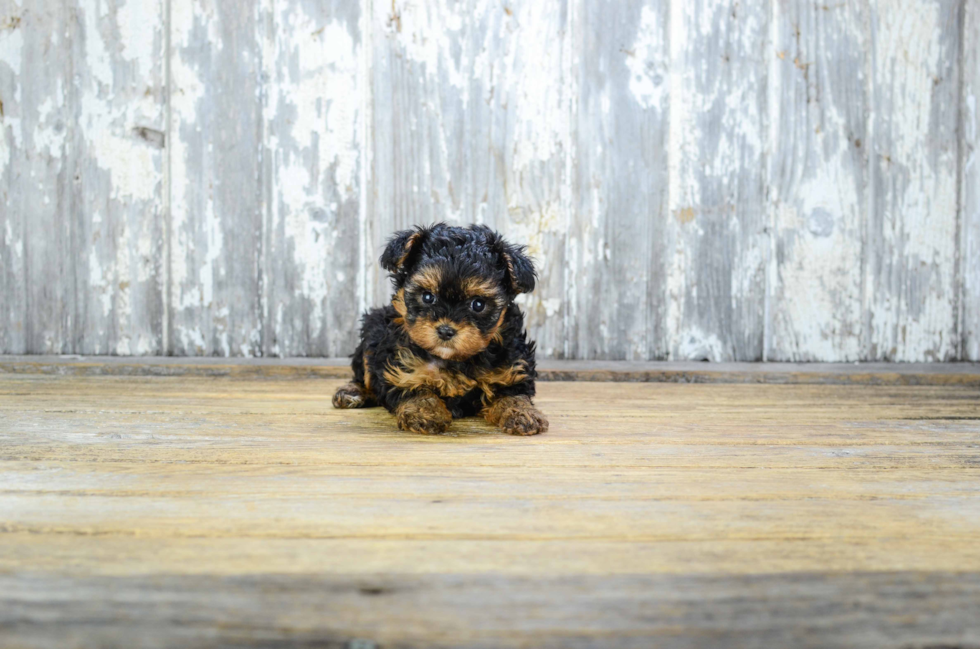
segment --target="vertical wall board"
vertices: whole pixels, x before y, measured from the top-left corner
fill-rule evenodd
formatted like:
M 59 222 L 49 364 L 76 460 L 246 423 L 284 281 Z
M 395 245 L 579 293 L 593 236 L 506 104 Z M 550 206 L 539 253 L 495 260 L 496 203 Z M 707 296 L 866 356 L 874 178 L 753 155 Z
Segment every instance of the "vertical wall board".
M 361 51 L 359 3 L 340 0 L 273 0 L 265 36 L 268 55 L 264 56 L 265 157 L 271 166 L 271 193 L 266 202 L 267 219 L 265 279 L 268 305 L 265 354 L 281 356 L 339 356 L 351 353 L 356 344 L 358 309 L 358 279 L 360 176 L 359 120 L 361 104 L 359 70 Z
M 966 0 L 964 7 L 964 20 L 961 34 L 963 87 L 960 109 L 961 129 L 961 238 L 960 257 L 962 281 L 962 307 L 961 312 L 962 360 L 980 361 L 980 0 Z
M 54 354 L 71 352 L 75 281 L 71 259 L 72 241 L 69 219 L 71 207 L 69 145 L 72 130 L 71 43 L 72 10 L 59 0 L 39 0 L 26 4 L 6 0 L 0 1 L 0 199 L 0 336 L 0 352 Z
M 766 218 L 764 155 L 767 43 L 769 3 L 762 0 L 675 0 L 671 6 L 670 131 L 669 135 L 670 195 L 667 223 L 668 267 L 668 322 L 670 358 L 676 360 L 751 361 L 763 359 L 766 261 L 769 249 Z
M 24 48 L 23 11 L 20 5 L 11 0 L 0 0 L 0 203 L 0 304 L 0 353 L 24 353 L 26 349 L 27 304 L 24 249 L 26 224 L 20 213 L 22 173 L 24 169 L 22 161 L 26 153 L 23 141 L 23 108 L 16 98 L 22 95 L 21 82 Z
M 162 288 L 164 156 L 165 138 L 165 16 L 163 0 L 137 2 L 133 0 L 76 0 L 73 36 L 73 88 L 72 191 L 73 263 L 77 277 L 73 352 L 86 354 L 155 355 L 162 354 L 163 295 Z
M 212 355 L 249 356 L 262 354 L 262 303 L 261 268 L 262 253 L 261 160 L 262 115 L 260 99 L 261 46 L 258 40 L 257 11 L 235 0 L 171 0 L 171 80 L 170 157 L 172 222 L 170 247 L 172 328 L 170 345 L 174 355 Z
M 664 235 L 668 192 L 667 129 L 668 107 L 669 9 L 667 0 L 649 0 L 627 3 L 604 0 L 583 0 L 582 25 L 572 49 L 579 51 L 579 98 L 574 126 L 576 161 L 573 178 L 575 199 L 569 236 L 569 267 L 568 324 L 572 358 L 645 359 L 666 357 L 666 279 Z
M 492 0 L 422 2 L 374 2 L 373 33 L 372 202 L 365 256 L 366 285 L 375 305 L 387 300 L 391 292 L 376 262 L 386 238 L 397 229 L 438 220 L 463 224 L 482 222 L 495 227 L 515 241 L 527 244 L 539 267 L 540 283 L 534 293 L 520 301 L 528 314 L 529 329 L 546 355 L 561 355 L 565 345 L 563 330 L 566 210 L 562 209 L 566 184 L 568 125 L 567 101 L 563 93 L 567 12 L 566 3 L 514 2 L 503 3 Z
M 953 359 L 958 352 L 956 262 L 957 164 L 957 115 L 959 100 L 958 66 L 960 2 L 956 0 L 880 0 L 872 3 L 874 75 L 871 166 L 873 193 L 867 239 L 869 254 L 867 269 L 867 356 L 869 360 L 908 361 L 941 361 Z
M 865 2 L 853 0 L 828 5 L 805 0 L 775 2 L 771 31 L 772 49 L 766 52 L 769 68 L 768 91 L 769 128 L 768 195 L 774 254 L 770 259 L 770 292 L 768 361 L 853 361 L 862 358 L 862 249 L 867 203 L 867 138 L 870 26 Z

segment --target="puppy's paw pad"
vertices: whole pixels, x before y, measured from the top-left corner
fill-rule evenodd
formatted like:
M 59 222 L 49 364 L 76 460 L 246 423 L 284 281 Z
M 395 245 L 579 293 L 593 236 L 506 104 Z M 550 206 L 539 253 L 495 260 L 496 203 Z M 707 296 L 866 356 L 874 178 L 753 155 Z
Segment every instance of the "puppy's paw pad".
M 549 427 L 549 422 L 541 412 L 534 408 L 510 411 L 502 420 L 499 425 L 505 433 L 513 435 L 528 436 L 543 433 L 547 431 Z
M 366 404 L 366 396 L 363 388 L 352 383 L 349 383 L 338 389 L 333 398 L 332 403 L 335 408 L 342 409 L 360 408 Z
M 444 433 L 452 422 L 452 416 L 440 398 L 426 398 L 424 399 L 415 399 L 402 405 L 397 412 L 397 424 L 400 429 L 420 434 L 437 434 Z

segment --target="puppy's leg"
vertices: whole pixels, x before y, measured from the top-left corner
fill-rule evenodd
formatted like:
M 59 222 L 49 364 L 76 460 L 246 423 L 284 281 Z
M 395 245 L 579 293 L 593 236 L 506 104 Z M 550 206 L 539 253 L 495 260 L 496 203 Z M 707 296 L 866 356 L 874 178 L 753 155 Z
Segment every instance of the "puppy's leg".
M 493 401 L 483 409 L 482 414 L 489 423 L 500 426 L 503 431 L 509 434 L 526 436 L 546 432 L 549 426 L 548 421 L 542 413 L 533 406 L 529 396 L 503 396 Z
M 337 390 L 332 401 L 334 407 L 342 409 L 369 407 L 378 405 L 377 400 L 371 387 L 371 375 L 369 365 L 370 352 L 365 348 L 365 343 L 362 341 L 355 351 L 351 364 L 354 376 L 353 380 Z
M 351 381 L 338 389 L 333 398 L 333 407 L 341 409 L 346 409 L 368 407 L 377 405 L 374 395 L 367 387 L 362 384 L 355 381 Z
M 452 416 L 445 404 L 439 396 L 429 392 L 408 395 L 395 409 L 394 413 L 396 417 L 397 424 L 400 429 L 422 434 L 436 434 L 444 432 L 452 422 Z

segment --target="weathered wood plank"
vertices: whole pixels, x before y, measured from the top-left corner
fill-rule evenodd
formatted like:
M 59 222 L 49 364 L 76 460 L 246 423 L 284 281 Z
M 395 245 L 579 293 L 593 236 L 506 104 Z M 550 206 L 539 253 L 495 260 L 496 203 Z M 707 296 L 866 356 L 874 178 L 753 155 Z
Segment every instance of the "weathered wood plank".
M 960 70 L 963 76 L 960 112 L 960 166 L 961 198 L 960 215 L 961 239 L 959 251 L 960 256 L 962 289 L 960 317 L 961 345 L 961 360 L 980 361 L 980 158 L 980 76 L 980 0 L 966 0 L 964 4 L 961 43 L 963 53 Z
M 567 3 L 563 0 L 556 5 L 529 1 L 502 3 L 484 1 L 419 3 L 398 1 L 373 3 L 372 154 L 373 199 L 368 219 L 365 267 L 368 301 L 378 305 L 390 299 L 390 290 L 377 262 L 383 242 L 394 230 L 437 220 L 460 223 L 484 222 L 517 242 L 527 244 L 538 265 L 540 281 L 535 293 L 521 302 L 527 312 L 529 328 L 544 355 L 564 354 L 565 250 L 568 127 L 563 81 L 565 75 Z
M 768 359 L 802 361 L 854 361 L 863 358 L 862 274 L 855 271 L 863 267 L 865 216 L 868 203 L 868 126 L 871 29 L 866 3 L 849 1 L 830 5 L 803 0 L 775 3 L 771 29 L 773 50 L 765 52 L 769 65 L 768 94 L 769 124 L 768 206 L 774 243 L 769 265 Z
M 665 217 L 668 185 L 667 140 L 669 37 L 668 2 L 661 0 L 629 3 L 582 0 L 577 27 L 573 32 L 578 94 L 574 136 L 573 203 L 569 227 L 567 307 L 570 358 L 641 359 L 666 357 L 666 274 Z
M 11 0 L 3 0 L 0 5 L 0 95 L 0 168 L 0 203 L 3 207 L 0 217 L 0 318 L 0 351 L 7 353 L 23 353 L 26 349 L 27 302 L 24 252 L 25 220 L 18 212 L 22 200 L 20 186 L 14 184 L 22 172 L 12 164 L 24 158 L 22 124 L 22 108 L 15 98 L 20 94 L 21 70 L 25 45 L 20 7 Z
M 72 194 L 72 257 L 76 292 L 71 348 L 75 353 L 137 355 L 163 353 L 163 202 L 166 135 L 165 112 L 165 6 L 161 0 L 137 4 L 79 0 L 71 4 L 74 24 L 72 43 L 73 125 L 70 158 L 73 168 L 71 183 L 64 189 Z
M 869 253 L 866 275 L 866 359 L 904 361 L 913 360 L 941 361 L 954 359 L 958 352 L 958 329 L 955 315 L 959 294 L 956 284 L 958 127 L 960 4 L 957 0 L 884 0 L 872 3 L 873 47 L 872 101 L 874 108 L 871 141 L 872 200 L 866 237 Z
M 7 0 L 0 3 L 0 122 L 0 267 L 0 348 L 6 352 L 55 354 L 72 351 L 76 272 L 72 263 L 73 231 L 71 221 L 72 206 L 70 144 L 74 130 L 71 65 L 73 21 L 71 7 L 58 0 L 33 2 L 29 7 Z
M 262 47 L 258 39 L 257 10 L 245 10 L 242 3 L 231 0 L 214 0 L 203 4 L 194 0 L 171 0 L 171 149 L 170 153 L 171 215 L 171 337 L 167 349 L 177 355 L 253 356 L 262 354 L 262 300 L 261 269 L 263 235 L 261 140 L 263 122 L 259 95 Z
M 291 0 L 271 3 L 263 9 L 264 71 L 264 150 L 266 182 L 266 252 L 263 273 L 266 295 L 264 355 L 278 356 L 336 356 L 352 353 L 357 340 L 360 225 L 359 221 L 361 157 L 360 133 L 362 81 L 359 68 L 362 47 L 360 35 L 360 8 L 356 2 Z
M 670 46 L 669 215 L 666 221 L 668 259 L 667 322 L 669 357 L 674 360 L 762 360 L 763 354 L 766 261 L 769 247 L 766 220 L 764 146 L 765 96 L 769 3 L 762 0 L 731 2 L 720 0 L 699 0 L 671 4 Z
M 539 380 L 546 381 L 717 383 L 796 384 L 899 386 L 955 385 L 980 387 L 980 364 L 964 363 L 953 364 L 889 363 L 852 364 L 794 363 L 727 363 L 707 365 L 699 362 L 571 361 L 542 359 L 538 364 Z M 53 374 L 67 376 L 157 376 L 266 378 L 271 379 L 350 378 L 350 367 L 348 358 L 299 358 L 283 359 L 261 358 L 161 357 L 58 357 L 32 355 L 28 356 L 0 356 L 0 374 Z
M 915 387 L 541 384 L 538 402 L 553 421 L 548 434 L 533 438 L 506 437 L 478 421 L 458 422 L 457 436 L 411 436 L 396 430 L 383 410 L 335 411 L 326 397 L 339 381 L 246 381 L 231 379 L 8 376 L 0 378 L 0 512 L 0 623 L 5 640 L 28 646 L 159 646 L 252 645 L 345 646 L 354 637 L 388 646 L 719 646 L 927 646 L 977 642 L 980 503 L 977 387 Z
M 973 646 L 980 638 L 980 578 L 976 573 L 902 572 L 825 575 L 705 576 L 644 576 L 498 577 L 430 575 L 200 577 L 74 577 L 11 575 L 0 578 L 0 623 L 15 646 L 34 647 L 94 646 L 163 647 L 259 646 L 340 648 L 362 647 L 612 647 L 780 647 L 861 649 L 888 646 Z

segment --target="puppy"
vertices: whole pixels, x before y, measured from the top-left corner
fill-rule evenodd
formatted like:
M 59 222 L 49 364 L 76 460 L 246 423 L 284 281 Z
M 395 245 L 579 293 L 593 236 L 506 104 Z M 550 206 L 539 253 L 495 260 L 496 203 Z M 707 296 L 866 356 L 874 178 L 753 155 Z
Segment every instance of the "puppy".
M 536 272 L 523 247 L 511 245 L 486 226 L 452 227 L 442 223 L 396 233 L 389 241 L 380 261 L 383 268 L 390 272 L 395 291 L 390 305 L 367 312 L 363 317 L 360 342 L 352 358 L 354 380 L 339 389 L 332 400 L 336 408 L 355 408 L 382 405 L 395 415 L 399 429 L 426 434 L 443 433 L 454 419 L 478 414 L 508 434 L 531 435 L 547 431 L 548 421 L 532 404 L 535 388 L 535 344 L 526 340 L 523 315 L 513 298 L 534 289 Z

